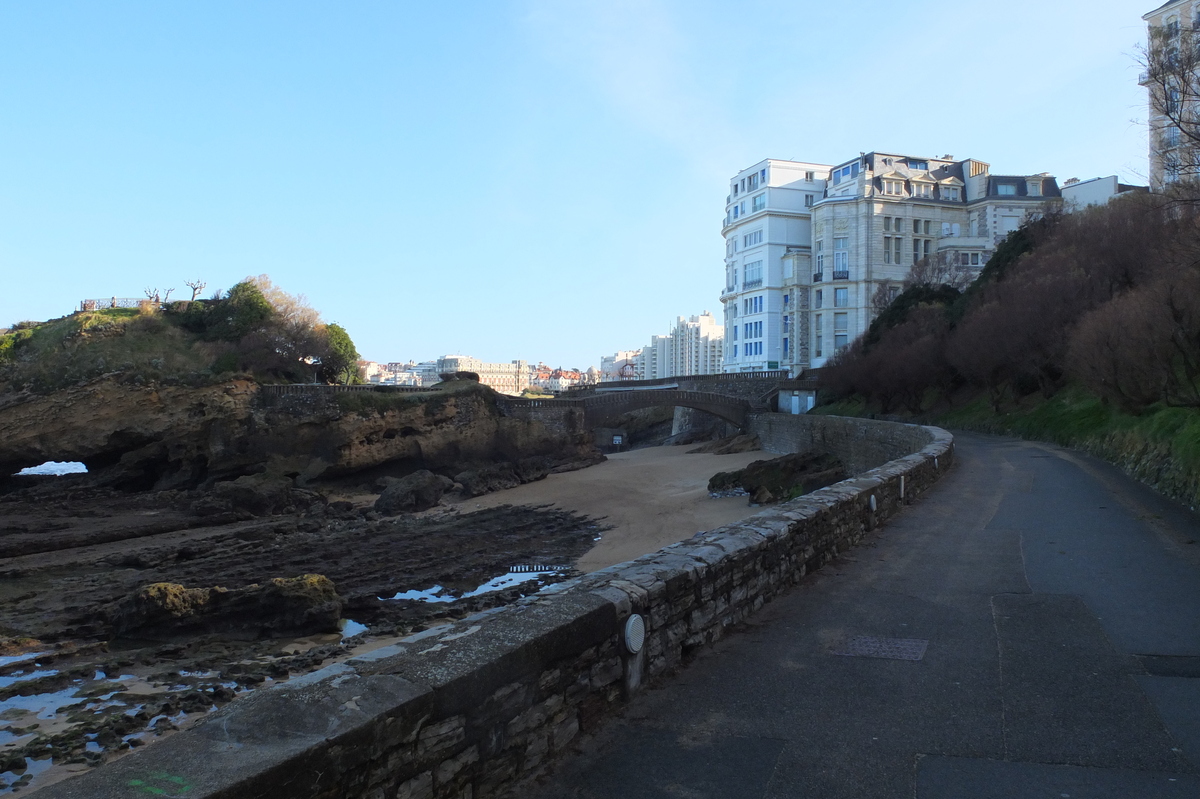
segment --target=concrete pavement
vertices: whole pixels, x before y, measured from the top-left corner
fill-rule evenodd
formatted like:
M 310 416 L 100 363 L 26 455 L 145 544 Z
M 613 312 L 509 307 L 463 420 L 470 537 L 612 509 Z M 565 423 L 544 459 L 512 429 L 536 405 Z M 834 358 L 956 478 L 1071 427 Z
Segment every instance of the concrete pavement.
M 1200 524 L 1196 516 L 1097 461 L 1047 445 L 964 434 L 957 437 L 957 465 L 934 490 L 859 547 L 756 615 L 743 631 L 720 642 L 660 687 L 645 691 L 533 792 L 540 799 L 638 799 L 642 797 L 899 797 L 925 799 L 1012 797 L 1200 797 Z M 855 655 L 916 652 L 928 641 L 920 660 Z

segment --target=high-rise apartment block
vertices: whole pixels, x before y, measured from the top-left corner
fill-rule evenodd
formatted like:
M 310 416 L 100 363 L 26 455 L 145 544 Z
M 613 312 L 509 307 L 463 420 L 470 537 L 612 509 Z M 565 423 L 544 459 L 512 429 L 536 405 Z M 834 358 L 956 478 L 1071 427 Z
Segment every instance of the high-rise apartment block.
M 723 327 L 710 312 L 706 311 L 699 315 L 677 317 L 675 324 L 667 334 L 652 336 L 649 345 L 639 350 L 618 352 L 601 358 L 600 381 L 645 380 L 721 372 L 723 363 Z
M 1062 200 L 1057 183 L 1051 175 L 993 175 L 988 164 L 974 159 L 933 158 L 871 152 L 834 166 L 772 160 L 764 161 L 733 177 L 723 228 L 726 244 L 726 280 L 722 297 L 726 338 L 724 371 L 735 372 L 783 368 L 795 371 L 819 367 L 866 330 L 878 304 L 894 297 L 914 266 L 935 267 L 949 274 L 977 274 L 997 245 L 1030 215 Z

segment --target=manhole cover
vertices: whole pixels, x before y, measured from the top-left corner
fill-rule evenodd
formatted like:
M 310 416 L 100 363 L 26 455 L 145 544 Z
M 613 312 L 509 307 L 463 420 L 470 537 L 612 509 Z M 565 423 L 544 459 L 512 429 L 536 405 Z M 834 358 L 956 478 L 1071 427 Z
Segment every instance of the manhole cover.
M 857 636 L 844 641 L 831 652 L 835 655 L 895 659 L 917 661 L 922 659 L 928 645 L 928 640 L 920 639 L 902 639 L 865 636 Z

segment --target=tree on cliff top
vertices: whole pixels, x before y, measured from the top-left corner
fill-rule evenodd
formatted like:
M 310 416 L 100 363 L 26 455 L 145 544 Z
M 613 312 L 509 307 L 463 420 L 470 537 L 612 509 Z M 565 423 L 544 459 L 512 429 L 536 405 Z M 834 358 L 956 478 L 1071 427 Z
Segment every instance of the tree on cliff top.
M 207 338 L 228 341 L 240 341 L 252 333 L 263 329 L 275 314 L 275 310 L 259 288 L 250 279 L 237 284 L 230 289 L 225 298 L 209 310 L 209 318 L 204 325 Z
M 349 384 L 357 378 L 357 362 L 360 356 L 352 340 L 343 327 L 335 323 L 324 325 L 324 330 L 327 347 L 327 354 L 322 361 L 326 378 Z

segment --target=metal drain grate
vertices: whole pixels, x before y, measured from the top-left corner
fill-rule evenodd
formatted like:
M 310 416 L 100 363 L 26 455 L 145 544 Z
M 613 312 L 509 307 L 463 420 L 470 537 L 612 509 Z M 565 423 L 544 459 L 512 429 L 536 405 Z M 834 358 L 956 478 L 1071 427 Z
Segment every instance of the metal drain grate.
M 830 653 L 836 655 L 858 657 L 868 657 L 917 661 L 923 658 L 929 642 L 923 639 L 904 639 L 858 636 L 845 640 Z

